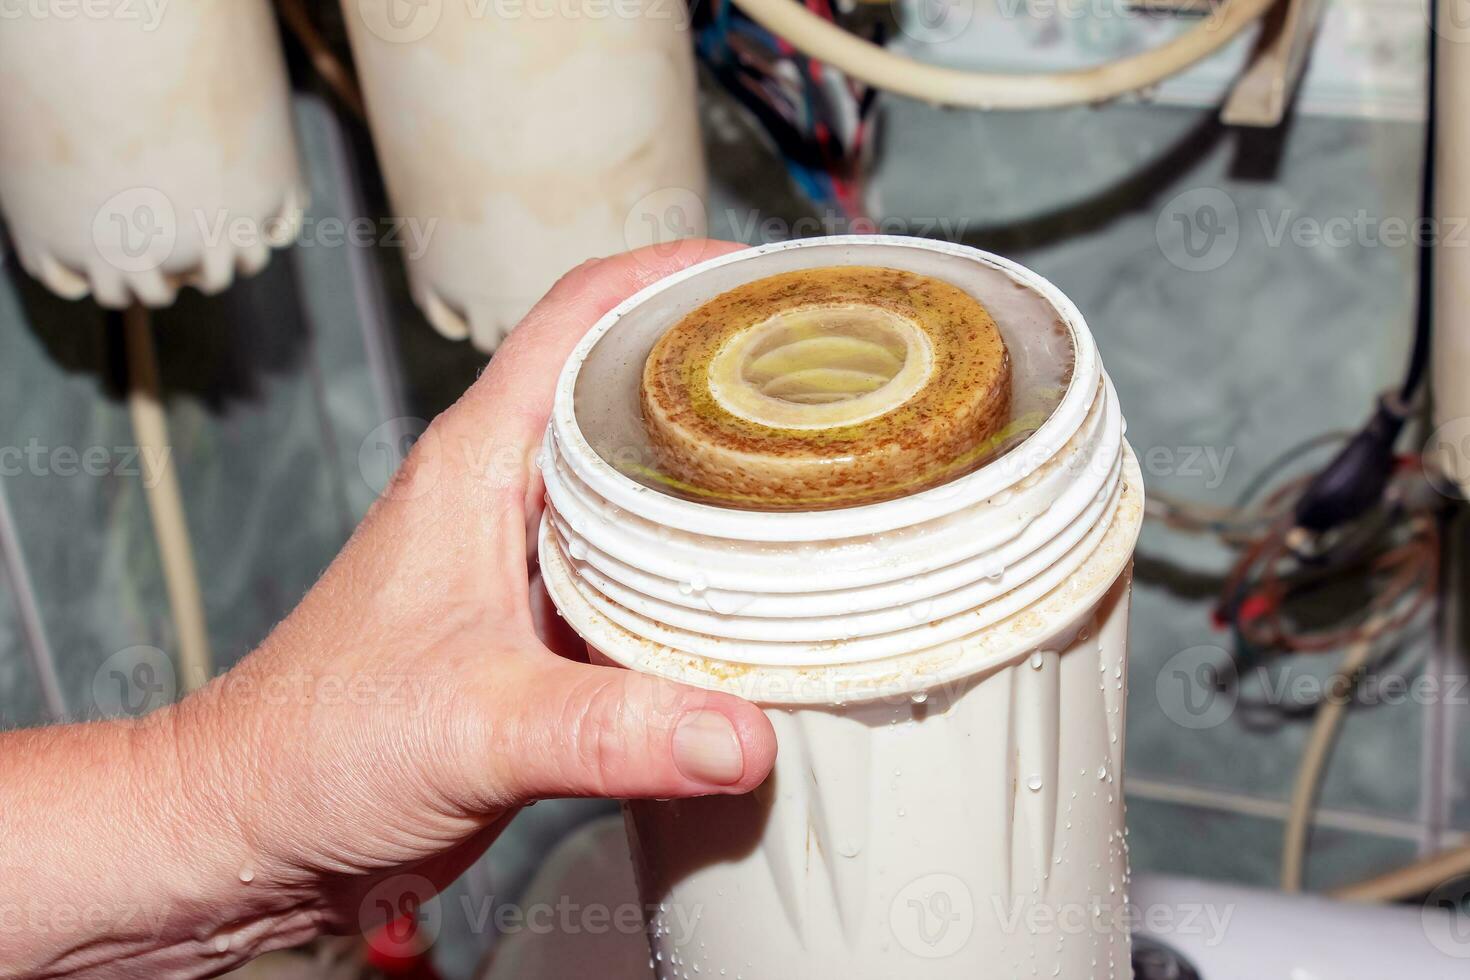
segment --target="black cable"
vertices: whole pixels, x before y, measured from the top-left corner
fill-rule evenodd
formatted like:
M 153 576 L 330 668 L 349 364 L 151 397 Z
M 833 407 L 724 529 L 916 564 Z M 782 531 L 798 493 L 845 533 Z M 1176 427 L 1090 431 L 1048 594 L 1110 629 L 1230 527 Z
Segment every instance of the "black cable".
M 1409 364 L 1399 392 L 1400 402 L 1406 409 L 1421 386 L 1428 367 L 1433 317 L 1433 242 L 1440 230 L 1433 224 L 1428 223 L 1421 227 L 1428 232 L 1417 240 L 1418 258 L 1415 333 Z M 1436 216 L 1434 191 L 1438 96 L 1437 11 L 1439 0 L 1429 0 L 1428 13 L 1430 28 L 1428 43 L 1426 112 L 1420 205 L 1421 215 L 1429 222 L 1434 222 Z
M 1430 0 L 1424 152 L 1420 201 L 1421 220 L 1417 227 L 1417 287 L 1414 336 L 1408 365 L 1398 392 L 1380 398 L 1375 414 L 1305 489 L 1295 508 L 1296 526 L 1320 535 L 1360 516 L 1379 504 L 1395 463 L 1395 446 L 1423 381 L 1429 365 L 1433 319 L 1433 266 L 1437 235 L 1434 192 L 1438 66 L 1435 20 L 1439 0 Z

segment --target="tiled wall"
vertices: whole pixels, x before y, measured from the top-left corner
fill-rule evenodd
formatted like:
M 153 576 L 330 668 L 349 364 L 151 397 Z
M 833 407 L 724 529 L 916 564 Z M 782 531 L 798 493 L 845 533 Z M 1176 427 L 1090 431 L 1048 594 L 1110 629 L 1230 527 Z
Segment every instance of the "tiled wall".
M 1207 111 L 1131 106 L 1041 114 L 955 114 L 897 100 L 888 104 L 869 200 L 875 215 L 993 249 L 1029 263 L 1066 290 L 1088 318 L 1126 410 L 1130 436 L 1155 486 L 1207 502 L 1227 502 L 1269 458 L 1303 438 L 1358 421 L 1401 367 L 1412 310 L 1412 251 L 1358 242 L 1339 247 L 1271 243 L 1280 220 L 1415 216 L 1420 132 L 1418 124 L 1301 117 L 1276 134 L 1222 130 Z M 173 437 L 218 663 L 228 664 L 261 639 L 326 565 L 374 491 L 357 452 L 376 427 L 400 414 L 429 415 L 455 398 L 483 361 L 472 350 L 437 339 L 406 302 L 396 256 L 301 248 L 275 258 L 267 272 L 212 300 L 190 295 L 157 320 Z M 1135 594 L 1128 766 L 1136 866 L 1266 884 L 1276 879 L 1285 802 L 1307 730 L 1301 721 L 1252 727 L 1244 711 L 1226 712 L 1209 728 L 1182 722 L 1170 694 L 1182 651 L 1229 643 L 1208 621 L 1226 553 L 1209 543 L 1150 527 L 1141 542 Z M 116 651 L 142 643 L 171 651 L 173 635 L 142 489 L 135 476 L 65 477 L 23 472 L 3 481 L 73 716 L 92 714 L 97 667 Z M 1388 867 L 1470 828 L 1470 792 L 1451 759 L 1470 761 L 1470 711 L 1411 704 L 1351 712 L 1328 774 L 1310 856 L 1309 883 L 1318 887 Z M 127 447 L 133 438 L 119 393 L 118 344 L 91 305 L 52 299 L 9 264 L 0 285 L 0 445 Z M 711 228 L 724 237 L 759 238 L 814 211 L 789 191 L 782 172 L 716 98 L 707 108 L 714 179 Z M 360 210 L 343 164 L 341 136 L 316 102 L 299 109 L 317 216 Z M 23 725 L 44 720 L 9 588 L 0 602 L 0 725 Z M 1221 193 L 1235 210 L 1236 243 L 1229 255 L 1184 251 L 1174 215 L 1194 213 Z M 523 848 L 545 846 L 535 831 L 585 812 L 543 805 L 502 847 L 501 875 L 524 875 Z M 1405 670 L 1466 671 L 1464 659 L 1431 657 L 1433 635 L 1424 629 L 1398 662 Z M 399 359 L 396 376 L 373 330 L 383 288 Z
M 894 100 L 889 103 L 869 203 L 883 230 L 910 228 L 995 250 L 1035 267 L 1067 292 L 1090 322 L 1128 418 L 1130 438 L 1152 487 L 1206 503 L 1229 504 L 1265 464 L 1302 440 L 1364 420 L 1378 392 L 1397 380 L 1407 355 L 1413 312 L 1414 249 L 1393 243 L 1393 222 L 1416 218 L 1423 129 L 1419 123 L 1301 116 L 1278 131 L 1227 130 L 1207 110 L 1131 105 L 1041 113 L 962 114 Z M 1218 700 L 1199 716 L 1180 700 L 1200 663 L 1223 663 L 1231 640 L 1209 620 L 1231 554 L 1216 543 L 1149 525 L 1140 544 L 1134 597 L 1128 763 L 1133 850 L 1137 869 L 1216 877 L 1269 886 L 1278 881 L 1283 820 L 1309 723 Z M 1306 871 L 1308 887 L 1329 887 L 1398 865 L 1423 849 L 1450 845 L 1470 831 L 1470 720 L 1457 685 L 1470 667 L 1460 652 L 1436 650 L 1436 630 L 1424 619 L 1385 670 L 1413 679 L 1427 670 L 1447 694 L 1433 703 L 1387 705 L 1350 711 L 1325 778 Z M 737 129 L 714 155 L 733 175 L 717 184 L 710 212 L 716 232 L 734 238 L 813 213 L 769 184 L 751 180 Z M 1273 687 L 1305 674 L 1325 680 L 1336 656 L 1287 660 Z M 1214 206 L 1229 230 L 1209 242 L 1201 236 L 1200 207 Z M 1312 232 L 1345 222 L 1370 229 L 1314 244 Z M 1194 222 L 1193 253 L 1185 249 L 1179 215 Z M 1253 674 L 1242 696 L 1262 693 Z
M 1403 369 L 1413 316 L 1414 250 L 1373 232 L 1387 219 L 1415 219 L 1423 129 L 1416 123 L 1302 117 L 1274 133 L 1222 130 L 1206 111 L 1135 107 L 1039 115 L 955 116 L 907 106 L 892 115 L 878 191 L 885 213 L 967 219 L 966 240 L 1017 256 L 1057 282 L 1086 314 L 1129 420 L 1129 435 L 1153 487 L 1202 502 L 1228 504 L 1277 453 L 1318 433 L 1357 424 Z M 1208 618 L 1229 556 L 1215 543 L 1150 525 L 1140 543 L 1134 604 L 1128 766 L 1135 851 L 1138 868 L 1218 876 L 1267 885 L 1277 880 L 1283 816 L 1309 724 L 1219 703 L 1205 715 L 1190 714 L 1181 685 L 1202 661 L 1223 662 L 1230 641 Z M 1308 885 L 1325 887 L 1393 866 L 1422 847 L 1447 843 L 1445 831 L 1468 831 L 1463 804 L 1447 826 L 1452 799 L 1464 800 L 1466 781 L 1445 758 L 1457 738 L 1462 761 L 1467 727 L 1463 713 L 1426 741 L 1435 713 L 1455 711 L 1442 701 L 1351 710 L 1322 787 L 1321 808 L 1309 858 Z M 1466 674 L 1464 658 L 1433 659 L 1434 631 L 1425 620 L 1388 668 L 1414 678 L 1423 670 Z M 1200 203 L 1215 205 L 1230 232 L 1187 253 L 1176 216 L 1198 221 Z M 1291 660 L 1280 677 L 1329 675 L 1335 656 Z M 1370 230 L 1316 243 L 1309 230 L 1362 220 Z
M 396 413 L 376 383 L 345 249 L 303 248 L 276 255 L 264 272 L 213 298 L 186 291 L 177 304 L 153 317 L 172 448 L 201 579 L 215 665 L 222 670 L 254 646 L 303 594 L 339 548 L 374 493 L 357 453 L 369 431 Z M 74 719 L 94 716 L 109 707 L 94 695 L 100 667 L 117 653 L 139 645 L 173 652 L 174 636 L 123 389 L 121 333 L 93 303 L 58 300 L 32 281 L 8 258 L 0 288 L 0 446 L 20 447 L 25 457 L 6 456 L 3 486 L 47 641 L 54 652 L 68 713 Z M 0 717 L 8 726 L 45 720 L 18 618 L 17 593 L 9 581 L 0 606 Z M 343 212 L 342 188 L 334 183 L 334 131 L 321 104 L 302 103 L 299 122 L 313 186 L 313 219 Z M 80 473 L 72 455 L 103 449 L 107 463 Z

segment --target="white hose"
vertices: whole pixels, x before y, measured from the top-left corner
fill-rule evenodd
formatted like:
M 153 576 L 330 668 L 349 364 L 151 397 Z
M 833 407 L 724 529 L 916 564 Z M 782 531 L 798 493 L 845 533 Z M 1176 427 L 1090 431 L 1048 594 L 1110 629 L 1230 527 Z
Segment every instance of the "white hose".
M 1329 684 L 1329 694 L 1318 707 L 1316 717 L 1295 779 L 1288 818 L 1284 829 L 1281 874 L 1281 890 L 1289 894 L 1302 891 L 1307 844 L 1312 815 L 1327 762 L 1341 729 L 1341 723 L 1358 681 L 1358 676 L 1372 655 L 1379 622 L 1375 621 L 1368 626 L 1363 637 L 1352 644 L 1344 655 Z
M 136 302 L 124 314 L 129 389 L 128 400 L 135 436 L 144 460 L 158 460 L 157 470 L 145 471 L 143 484 L 159 551 L 166 590 L 179 645 L 179 665 L 183 691 L 193 691 L 208 681 L 211 675 L 211 657 L 204 606 L 178 480 L 175 470 L 161 391 L 158 364 L 148 309 Z
M 1441 885 L 1454 879 L 1470 875 L 1470 847 L 1462 847 L 1437 853 L 1407 866 L 1386 873 L 1377 877 L 1338 888 L 1328 893 L 1331 897 L 1346 901 L 1363 902 L 1393 902 L 1429 894 Z
M 900 55 L 851 34 L 792 0 L 733 0 L 747 15 L 810 57 L 826 63 L 871 86 L 935 104 L 983 109 L 1039 109 L 1105 101 L 1152 85 L 1187 68 L 1220 49 L 1244 28 L 1265 13 L 1277 0 L 1225 0 L 1224 5 L 1181 37 L 1150 51 L 1094 67 L 1064 72 L 1027 74 L 980 72 L 937 66 Z

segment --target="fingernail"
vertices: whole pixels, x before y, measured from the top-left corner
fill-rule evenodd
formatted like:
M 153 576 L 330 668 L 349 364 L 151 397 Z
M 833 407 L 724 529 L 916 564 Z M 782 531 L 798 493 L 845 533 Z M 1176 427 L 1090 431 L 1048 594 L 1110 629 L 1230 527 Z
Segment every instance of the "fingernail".
M 734 727 L 722 713 L 709 710 L 698 710 L 685 715 L 676 728 L 673 739 L 673 753 L 676 766 L 685 777 L 691 780 L 719 785 L 730 785 L 739 781 L 744 771 L 743 751 Z

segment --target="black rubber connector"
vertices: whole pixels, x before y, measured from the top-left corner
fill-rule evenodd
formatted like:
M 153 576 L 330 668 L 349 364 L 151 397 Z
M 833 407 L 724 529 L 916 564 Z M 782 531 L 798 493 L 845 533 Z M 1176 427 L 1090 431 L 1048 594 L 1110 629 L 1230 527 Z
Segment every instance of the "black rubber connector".
M 1322 534 L 1360 517 L 1379 504 L 1395 467 L 1395 446 L 1404 426 L 1407 411 L 1395 396 L 1381 397 L 1375 415 L 1339 452 L 1310 483 L 1296 504 L 1295 519 L 1298 527 L 1315 534 Z

